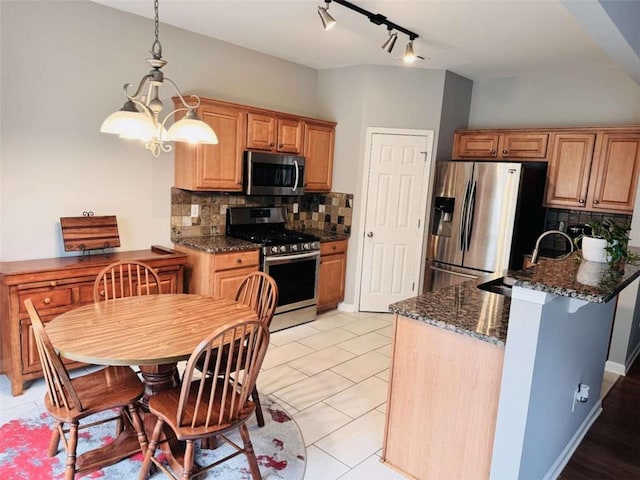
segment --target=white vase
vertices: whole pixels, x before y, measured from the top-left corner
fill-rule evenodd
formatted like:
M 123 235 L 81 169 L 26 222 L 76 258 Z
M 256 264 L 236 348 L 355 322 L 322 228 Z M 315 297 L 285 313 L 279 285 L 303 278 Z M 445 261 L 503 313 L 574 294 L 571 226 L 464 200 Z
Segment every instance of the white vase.
M 594 262 L 607 263 L 608 259 L 608 254 L 605 249 L 607 246 L 607 242 L 605 239 L 586 236 L 582 237 L 582 255 L 583 259 Z
M 576 277 L 576 280 L 580 283 L 591 286 L 599 286 L 602 281 L 603 274 L 608 270 L 609 266 L 603 263 L 588 261 L 582 261 L 579 266 Z

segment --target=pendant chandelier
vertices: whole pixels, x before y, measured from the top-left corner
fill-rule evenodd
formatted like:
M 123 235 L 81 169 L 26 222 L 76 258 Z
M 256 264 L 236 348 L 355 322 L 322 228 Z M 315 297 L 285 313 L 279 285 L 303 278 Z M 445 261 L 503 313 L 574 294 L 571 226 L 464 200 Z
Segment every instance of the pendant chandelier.
M 145 59 L 152 68 L 140 81 L 135 93 L 130 94 L 129 89 L 133 84 L 125 83 L 123 89 L 127 100 L 122 108 L 108 116 L 101 125 L 100 132 L 116 134 L 123 138 L 141 140 L 156 159 L 161 152 L 168 152 L 172 150 L 172 145 L 166 142 L 173 141 L 193 143 L 218 144 L 218 139 L 213 129 L 198 117 L 195 110 L 200 104 L 199 96 L 191 95 L 192 104 L 188 104 L 173 81 L 160 70 L 168 63 L 162 57 L 162 47 L 159 40 L 159 27 L 158 12 L 159 0 L 154 0 L 155 18 L 155 40 L 152 45 L 151 52 L 152 58 Z M 166 82 L 173 86 L 183 106 L 175 109 L 169 113 L 162 120 L 158 118 L 164 106 L 159 97 L 159 88 Z M 164 127 L 167 121 L 172 115 L 182 111 L 186 112 L 180 120 L 176 120 L 168 130 Z

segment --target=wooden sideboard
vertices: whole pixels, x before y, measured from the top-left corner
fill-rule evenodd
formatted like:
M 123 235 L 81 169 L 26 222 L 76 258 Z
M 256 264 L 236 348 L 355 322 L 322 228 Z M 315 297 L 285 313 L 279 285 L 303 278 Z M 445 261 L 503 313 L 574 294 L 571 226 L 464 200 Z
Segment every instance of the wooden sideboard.
M 162 293 L 183 293 L 184 266 L 187 260 L 186 255 L 164 247 L 153 246 L 148 250 L 133 251 L 102 254 L 8 262 L 0 262 L 0 369 L 11 381 L 12 392 L 14 396 L 22 394 L 25 382 L 43 376 L 29 317 L 24 306 L 24 300 L 30 297 L 45 323 L 60 314 L 78 306 L 93 302 L 93 283 L 98 273 L 107 265 L 116 261 L 136 260 L 147 263 L 159 273 Z M 68 362 L 68 368 L 78 367 L 83 364 Z

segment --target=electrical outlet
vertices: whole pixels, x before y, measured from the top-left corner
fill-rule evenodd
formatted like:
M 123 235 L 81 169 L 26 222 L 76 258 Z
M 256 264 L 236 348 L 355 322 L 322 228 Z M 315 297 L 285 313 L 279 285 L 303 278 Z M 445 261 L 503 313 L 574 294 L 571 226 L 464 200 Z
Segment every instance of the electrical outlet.
M 293 203 L 293 214 L 298 213 L 298 203 Z
M 198 217 L 199 215 L 199 205 L 197 204 L 192 204 L 191 207 L 191 217 Z

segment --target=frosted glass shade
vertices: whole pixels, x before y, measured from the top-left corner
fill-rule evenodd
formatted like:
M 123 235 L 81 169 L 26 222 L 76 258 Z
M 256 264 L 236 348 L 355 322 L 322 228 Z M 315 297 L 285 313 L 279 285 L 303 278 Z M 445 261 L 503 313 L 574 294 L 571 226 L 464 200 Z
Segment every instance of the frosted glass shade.
M 157 135 L 157 128 L 148 116 L 144 113 L 138 110 L 133 102 L 129 101 L 120 109 L 108 116 L 103 122 L 101 126 L 100 131 L 104 133 L 117 134 L 122 138 L 137 139 L 147 141 Z
M 203 121 L 199 119 L 193 110 L 189 110 L 183 118 L 175 122 L 168 130 L 168 139 L 175 141 L 191 143 L 217 144 L 218 140 L 216 135 L 212 128 Z

